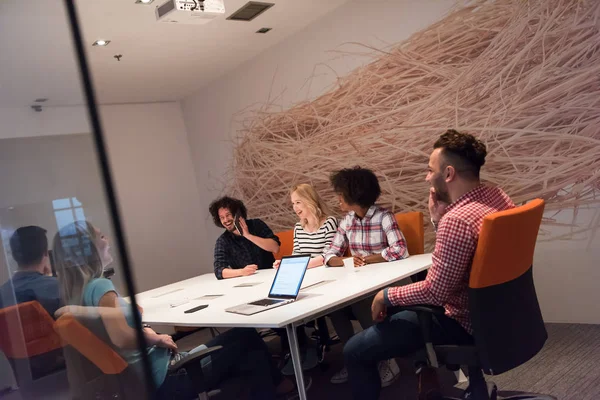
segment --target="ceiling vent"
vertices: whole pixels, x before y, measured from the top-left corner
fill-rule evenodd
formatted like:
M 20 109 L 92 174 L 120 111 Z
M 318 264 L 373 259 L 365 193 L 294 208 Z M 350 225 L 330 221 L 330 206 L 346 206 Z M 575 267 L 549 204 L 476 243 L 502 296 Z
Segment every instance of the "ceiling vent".
M 250 1 L 232 14 L 227 18 L 228 20 L 241 21 L 250 21 L 254 19 L 258 16 L 263 13 L 274 5 L 273 3 L 269 3 Z

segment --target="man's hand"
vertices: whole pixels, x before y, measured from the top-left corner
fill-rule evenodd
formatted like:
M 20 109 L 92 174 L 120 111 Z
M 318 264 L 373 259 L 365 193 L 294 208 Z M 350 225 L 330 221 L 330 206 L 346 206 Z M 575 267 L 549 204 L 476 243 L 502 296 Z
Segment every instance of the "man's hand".
M 448 204 L 438 199 L 438 197 L 435 192 L 435 188 L 430 188 L 429 197 L 429 203 L 428 205 L 431 219 L 437 224 L 445 213 Z
M 274 264 L 273 262 L 273 267 L 274 269 L 278 269 L 281 262 L 281 260 L 275 260 Z
M 246 222 L 244 218 L 240 216 L 239 220 L 239 224 L 242 230 L 242 235 L 247 238 L 250 234 L 250 232 Z
M 255 274 L 258 268 L 259 267 L 255 264 L 250 264 L 240 270 L 241 274 L 241 276 L 247 276 Z
M 373 321 L 378 322 L 382 322 L 386 318 L 387 314 L 387 307 L 385 304 L 384 294 L 383 289 L 377 293 L 374 299 L 371 307 L 372 313 L 372 317 Z

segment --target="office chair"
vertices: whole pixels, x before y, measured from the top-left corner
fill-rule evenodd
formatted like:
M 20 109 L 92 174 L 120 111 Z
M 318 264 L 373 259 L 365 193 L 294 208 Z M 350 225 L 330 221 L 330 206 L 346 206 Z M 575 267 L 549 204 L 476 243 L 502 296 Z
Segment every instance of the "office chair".
M 402 233 L 406 241 L 408 249 L 410 255 L 415 255 L 424 254 L 424 233 L 423 212 L 407 212 L 405 213 L 399 213 L 395 214 L 395 218 Z M 425 279 L 427 272 L 426 270 L 410 276 L 413 282 L 421 281 Z
M 279 252 L 274 253 L 275 260 L 280 259 L 284 256 L 292 255 L 293 251 L 293 240 L 294 230 L 292 229 L 287 231 L 277 232 L 275 235 L 279 238 L 280 242 Z
M 0 348 L 10 362 L 18 381 L 21 385 L 30 380 L 29 375 L 34 380 L 59 370 L 64 369 L 65 365 L 62 353 L 62 344 L 60 339 L 53 329 L 54 320 L 38 301 L 30 301 L 0 309 Z
M 483 373 L 490 375 L 500 374 L 527 362 L 541 350 L 547 338 L 547 334 L 535 290 L 532 272 L 532 263 L 537 236 L 544 209 L 544 200 L 536 199 L 523 206 L 489 215 L 484 219 L 470 273 L 469 288 L 469 306 L 473 329 L 474 344 L 469 346 L 445 345 L 433 345 L 431 339 L 432 315 L 444 315 L 444 308 L 427 305 L 406 306 L 401 308 L 417 312 L 426 345 L 427 358 L 431 367 L 436 368 L 439 362 L 454 370 L 463 364 L 469 367 L 469 385 L 462 399 L 479 400 L 497 400 L 497 389 L 494 383 L 486 383 Z M 421 387 L 421 396 L 425 399 L 451 399 L 441 396 L 435 385 L 431 390 Z M 553 396 L 523 394 L 506 399 L 519 399 L 556 400 Z M 428 374 L 425 367 L 419 382 Z
M 65 356 L 67 364 L 67 372 L 72 393 L 74 399 L 135 398 L 151 398 L 147 393 L 143 372 L 140 365 L 129 365 L 121 356 L 118 349 L 113 345 L 100 318 L 76 318 L 70 314 L 65 314 L 56 321 L 54 328 L 65 343 Z M 200 363 L 195 361 L 205 357 L 215 351 L 219 350 L 222 346 L 215 346 L 193 354 L 171 368 L 174 372 L 184 368 L 192 377 L 200 400 L 208 399 L 208 388 L 204 386 L 202 371 Z

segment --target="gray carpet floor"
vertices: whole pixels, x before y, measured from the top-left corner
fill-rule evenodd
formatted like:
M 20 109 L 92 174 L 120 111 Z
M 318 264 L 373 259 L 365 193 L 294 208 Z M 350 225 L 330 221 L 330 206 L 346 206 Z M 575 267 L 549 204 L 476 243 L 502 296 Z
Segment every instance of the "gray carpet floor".
M 560 400 L 600 400 L 600 325 L 564 324 L 547 324 L 549 338 L 541 352 L 526 364 L 504 374 L 486 378 L 497 383 L 501 396 L 507 396 L 523 392 L 533 392 L 553 395 Z M 312 386 L 308 393 L 308 399 L 313 400 L 351 399 L 351 392 L 349 384 L 334 385 L 329 382 L 330 377 L 343 366 L 342 345 L 335 345 L 327 355 L 325 363 L 306 373 L 314 379 Z M 411 361 L 397 359 L 403 375 L 389 387 L 382 390 L 381 400 L 415 400 L 417 396 L 417 381 Z M 460 397 L 461 391 L 466 385 L 457 383 L 453 372 L 441 369 L 439 375 L 445 395 Z M 29 393 L 22 396 L 17 392 L 2 398 L 18 400 L 28 398 L 68 398 L 68 387 L 63 390 L 45 385 L 45 395 Z M 185 350 L 207 341 L 210 337 L 208 330 L 203 330 L 185 338 L 178 343 L 181 349 Z M 267 342 L 276 352 L 279 347 L 278 338 Z M 220 400 L 227 396 L 217 396 Z
M 486 378 L 497 384 L 500 396 L 507 396 L 525 392 L 532 392 L 552 395 L 561 400 L 600 400 L 600 325 L 564 324 L 547 324 L 549 338 L 541 352 L 526 364 L 501 375 Z M 333 347 L 327 357 L 328 367 L 324 370 L 318 368 L 309 372 L 313 379 L 313 384 L 308 397 L 312 400 L 338 398 L 350 398 L 351 394 L 349 385 L 331 385 L 329 379 L 343 364 L 340 345 Z M 382 390 L 381 400 L 413 400 L 417 398 L 417 382 L 411 363 L 404 360 L 398 360 L 403 375 L 391 386 Z M 460 396 L 461 392 L 458 388 L 464 388 L 466 384 L 457 384 L 453 372 L 442 370 L 439 375 L 445 395 Z

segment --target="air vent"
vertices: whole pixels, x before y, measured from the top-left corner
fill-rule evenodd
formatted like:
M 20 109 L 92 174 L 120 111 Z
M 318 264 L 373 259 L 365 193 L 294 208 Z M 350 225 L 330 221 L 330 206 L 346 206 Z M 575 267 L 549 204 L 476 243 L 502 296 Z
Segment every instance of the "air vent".
M 254 19 L 261 14 L 274 5 L 273 3 L 267 3 L 250 1 L 232 14 L 227 18 L 228 20 L 241 21 L 250 21 Z
M 271 29 L 272 31 L 272 28 L 264 27 L 255 32 L 258 33 L 264 34 L 270 31 Z

